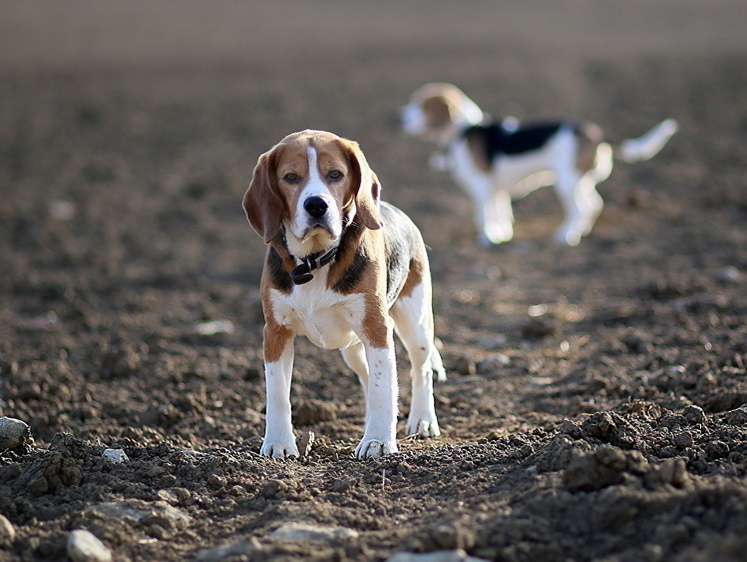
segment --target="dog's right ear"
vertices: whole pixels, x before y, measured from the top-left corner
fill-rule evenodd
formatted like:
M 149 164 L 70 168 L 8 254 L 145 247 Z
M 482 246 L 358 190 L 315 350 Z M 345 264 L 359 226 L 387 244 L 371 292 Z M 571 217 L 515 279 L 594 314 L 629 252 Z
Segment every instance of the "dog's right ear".
M 428 124 L 432 129 L 440 129 L 449 125 L 454 119 L 453 109 L 451 101 L 444 94 L 438 94 L 429 97 L 423 101 L 422 105 L 424 111 L 427 116 Z
M 252 180 L 243 198 L 243 208 L 254 231 L 268 244 L 275 237 L 280 229 L 285 207 L 283 200 L 279 193 L 275 171 L 277 159 L 277 147 L 260 156 L 254 170 Z

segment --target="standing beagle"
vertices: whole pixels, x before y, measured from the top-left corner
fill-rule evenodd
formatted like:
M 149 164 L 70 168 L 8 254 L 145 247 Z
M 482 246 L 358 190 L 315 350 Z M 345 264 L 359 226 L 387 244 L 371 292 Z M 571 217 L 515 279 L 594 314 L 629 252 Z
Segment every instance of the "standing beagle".
M 451 171 L 455 179 L 472 198 L 479 242 L 484 245 L 496 244 L 510 240 L 513 236 L 512 199 L 519 198 L 542 186 L 553 184 L 565 211 L 565 220 L 555 234 L 556 241 L 574 246 L 590 232 L 603 206 L 603 202 L 595 186 L 610 176 L 614 155 L 630 163 L 650 159 L 660 151 L 677 129 L 677 122 L 667 119 L 639 138 L 626 140 L 614 148 L 604 141 L 601 129 L 592 123 L 564 121 L 520 125 L 514 118 L 498 122 L 487 119 L 480 108 L 456 86 L 446 83 L 429 83 L 415 91 L 401 113 L 403 131 L 439 145 L 443 153 L 433 156 L 430 163 L 435 169 Z
M 344 361 L 360 378 L 366 401 L 365 431 L 355 453 L 360 460 L 397 452 L 396 433 L 398 390 L 393 334 L 396 330 L 406 349 L 411 363 L 412 402 L 405 432 L 423 437 L 440 435 L 433 398 L 433 373 L 441 379 L 445 377 L 442 361 L 434 342 L 431 281 L 427 254 L 420 231 L 402 211 L 380 200 L 380 186 L 357 143 L 323 131 L 307 130 L 289 135 L 258 159 L 250 186 L 243 197 L 243 207 L 253 229 L 268 244 L 261 284 L 261 297 L 265 319 L 263 346 L 267 395 L 266 428 L 261 454 L 279 458 L 299 455 L 291 418 L 290 389 L 296 335 L 305 336 L 319 348 L 341 350 Z

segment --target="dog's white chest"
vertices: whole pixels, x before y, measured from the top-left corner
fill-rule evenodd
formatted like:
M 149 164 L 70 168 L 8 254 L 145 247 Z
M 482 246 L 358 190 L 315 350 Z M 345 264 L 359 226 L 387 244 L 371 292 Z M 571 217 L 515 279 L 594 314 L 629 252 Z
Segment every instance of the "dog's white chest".
M 277 322 L 292 329 L 296 334 L 306 336 L 314 345 L 326 349 L 344 349 L 360 341 L 358 336 L 364 315 L 364 302 L 362 294 L 341 295 L 326 288 L 326 275 L 317 273 L 309 283 L 294 288 L 290 295 L 275 290 L 271 291 L 272 310 Z

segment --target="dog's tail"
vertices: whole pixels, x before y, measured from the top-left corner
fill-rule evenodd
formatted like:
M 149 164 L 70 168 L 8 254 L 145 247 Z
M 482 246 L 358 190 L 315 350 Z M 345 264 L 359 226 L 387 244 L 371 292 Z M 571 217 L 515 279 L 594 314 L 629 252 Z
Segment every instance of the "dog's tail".
M 626 140 L 620 143 L 616 148 L 615 155 L 626 162 L 631 163 L 648 160 L 655 156 L 666 144 L 669 140 L 678 130 L 678 123 L 673 119 L 666 119 L 641 136 L 636 138 Z

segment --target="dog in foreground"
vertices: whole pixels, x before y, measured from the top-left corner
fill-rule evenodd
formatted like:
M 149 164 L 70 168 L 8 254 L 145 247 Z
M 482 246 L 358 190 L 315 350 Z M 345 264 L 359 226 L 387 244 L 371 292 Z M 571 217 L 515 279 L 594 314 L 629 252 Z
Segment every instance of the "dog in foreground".
M 554 235 L 556 242 L 574 246 L 590 232 L 603 207 L 603 201 L 595 186 L 610 176 L 614 157 L 630 162 L 649 160 L 658 153 L 677 130 L 677 122 L 668 118 L 640 137 L 626 140 L 615 146 L 605 142 L 602 130 L 592 123 L 564 121 L 521 124 L 510 118 L 501 122 L 488 119 L 478 105 L 454 85 L 446 83 L 429 83 L 416 90 L 401 112 L 402 128 L 407 133 L 436 144 L 442 152 L 431 158 L 432 168 L 451 171 L 457 183 L 472 197 L 479 242 L 483 245 L 497 244 L 511 240 L 514 235 L 512 201 L 546 185 L 553 185 L 564 208 L 566 218 Z
M 260 453 L 276 458 L 299 455 L 292 426 L 290 395 L 295 336 L 305 336 L 319 348 L 340 350 L 345 364 L 358 374 L 366 400 L 365 432 L 355 451 L 359 460 L 398 452 L 396 440 L 398 389 L 393 332 L 397 331 L 411 362 L 412 401 L 406 428 L 407 434 L 427 437 L 440 435 L 433 398 L 433 374 L 445 379 L 443 364 L 434 342 L 431 278 L 426 250 L 420 231 L 402 211 L 380 200 L 380 185 L 357 143 L 324 131 L 306 130 L 285 137 L 270 150 L 260 156 L 242 204 L 252 228 L 268 245 L 261 282 L 261 297 L 265 320 L 263 343 L 267 398 L 265 438 Z

